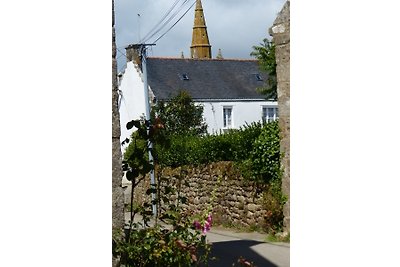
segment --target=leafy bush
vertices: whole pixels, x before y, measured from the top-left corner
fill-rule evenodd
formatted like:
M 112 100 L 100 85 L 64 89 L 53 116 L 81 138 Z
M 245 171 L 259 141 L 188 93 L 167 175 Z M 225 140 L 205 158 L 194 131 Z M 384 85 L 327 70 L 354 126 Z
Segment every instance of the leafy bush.
M 263 208 L 268 211 L 264 216 L 264 229 L 269 233 L 273 235 L 282 230 L 283 226 L 283 221 L 284 217 L 283 212 L 283 206 L 287 199 L 282 193 L 281 188 L 281 182 L 278 178 L 270 181 L 265 187 L 262 193 L 262 202 Z
M 191 136 L 171 136 L 169 146 L 165 147 L 158 145 L 156 147 L 158 163 L 164 166 L 176 167 L 186 165 L 194 165 L 203 164 L 220 161 L 242 161 L 250 157 L 250 154 L 253 148 L 253 144 L 260 134 L 265 126 L 265 124 L 259 123 L 253 123 L 236 130 L 232 130 L 226 133 L 217 135 Z
M 244 160 L 242 166 L 242 170 L 246 177 L 256 182 L 265 184 L 272 180 L 276 180 L 280 178 L 280 143 L 278 122 L 276 121 L 265 124 L 258 138 L 254 141 L 253 146 L 248 158 Z
M 189 93 L 182 90 L 177 95 L 172 98 L 167 102 L 162 101 L 158 101 L 156 105 L 152 108 L 153 117 L 157 117 L 163 124 L 167 135 L 198 135 L 203 134 L 207 132 L 207 126 L 204 120 L 203 115 L 203 106 L 195 104 L 192 99 Z
M 114 255 L 119 255 L 121 258 L 121 263 L 128 267 L 147 267 L 184 266 L 192 266 L 207 262 L 210 245 L 206 242 L 206 237 L 201 231 L 195 227 L 193 216 L 190 212 L 186 212 L 181 209 L 179 204 L 184 202 L 186 198 L 179 196 L 176 202 L 170 202 L 170 196 L 176 192 L 171 188 L 167 186 L 160 190 L 164 193 L 160 195 L 164 202 L 159 217 L 165 224 L 160 224 L 156 220 L 150 227 L 151 203 L 147 203 L 132 210 L 132 213 L 138 213 L 142 215 L 143 222 L 137 223 L 133 223 L 133 216 L 128 230 L 124 238 L 115 238 Z M 149 189 L 147 194 L 153 193 Z

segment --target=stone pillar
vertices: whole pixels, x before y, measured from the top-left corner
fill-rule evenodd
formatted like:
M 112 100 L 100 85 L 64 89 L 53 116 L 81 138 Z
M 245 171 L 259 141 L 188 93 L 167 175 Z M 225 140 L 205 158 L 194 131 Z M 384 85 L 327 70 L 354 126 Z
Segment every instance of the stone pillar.
M 120 229 L 122 230 L 124 225 L 124 196 L 122 186 L 122 156 L 120 142 L 120 122 L 118 106 L 118 92 L 117 69 L 116 52 L 114 18 L 114 1 L 112 1 L 112 230 L 113 232 Z M 119 259 L 112 257 L 112 264 L 113 267 L 119 266 Z
M 275 52 L 277 64 L 277 90 L 278 98 L 279 120 L 279 124 L 281 132 L 281 141 L 280 145 L 283 156 L 281 163 L 283 169 L 282 186 L 283 194 L 287 196 L 288 200 L 284 206 L 283 210 L 284 216 L 284 233 L 290 233 L 290 0 L 287 0 L 274 22 L 273 25 L 269 30 L 270 35 L 273 37 L 273 41 L 276 49 Z

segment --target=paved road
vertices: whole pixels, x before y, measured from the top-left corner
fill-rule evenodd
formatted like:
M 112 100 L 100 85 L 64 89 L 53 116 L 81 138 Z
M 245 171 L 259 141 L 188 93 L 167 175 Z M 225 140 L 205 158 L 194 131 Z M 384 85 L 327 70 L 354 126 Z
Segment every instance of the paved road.
M 259 267 L 290 267 L 290 245 L 287 243 L 271 243 L 265 242 L 265 235 L 257 233 L 238 233 L 234 231 L 220 228 L 213 228 L 207 235 L 208 240 L 213 243 L 212 250 L 212 255 L 218 258 L 214 261 L 210 261 L 210 267 L 230 267 L 234 262 L 235 264 L 240 256 L 241 256 L 252 262 Z M 237 263 L 236 266 L 240 266 Z

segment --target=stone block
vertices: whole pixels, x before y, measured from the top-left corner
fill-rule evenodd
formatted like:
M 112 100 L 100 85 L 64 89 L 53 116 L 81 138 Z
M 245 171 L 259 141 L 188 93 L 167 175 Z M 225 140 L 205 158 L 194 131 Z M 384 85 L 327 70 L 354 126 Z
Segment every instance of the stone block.
M 257 210 L 257 206 L 259 205 L 253 204 L 248 204 L 247 207 L 248 210 L 254 212 Z
M 256 221 L 252 218 L 248 218 L 246 221 L 247 224 L 250 225 L 255 225 L 256 223 Z
M 200 203 L 203 204 L 208 203 L 209 199 L 209 197 L 205 196 L 204 196 L 200 198 Z

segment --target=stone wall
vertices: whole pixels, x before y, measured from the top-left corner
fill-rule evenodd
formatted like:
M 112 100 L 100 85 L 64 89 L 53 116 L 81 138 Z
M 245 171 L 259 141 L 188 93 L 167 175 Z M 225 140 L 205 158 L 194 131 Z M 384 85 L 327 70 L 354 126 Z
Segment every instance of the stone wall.
M 290 231 L 290 1 L 288 0 L 284 5 L 269 31 L 271 36 L 273 36 L 273 41 L 275 44 L 276 48 L 275 52 L 277 64 L 277 88 L 278 98 L 279 120 L 279 124 L 281 132 L 281 139 L 280 146 L 283 156 L 281 163 L 283 169 L 282 184 L 282 192 L 289 198 L 283 208 L 284 220 L 284 232 L 289 233 Z
M 118 97 L 117 68 L 116 53 L 115 32 L 114 1 L 112 1 L 112 232 L 123 229 L 124 222 L 123 205 L 123 192 L 121 179 L 123 174 L 122 172 L 121 159 L 122 158 L 120 144 L 120 125 L 118 107 Z M 115 257 L 112 257 L 112 266 L 114 267 L 119 266 L 119 259 Z
M 196 212 L 201 213 L 210 203 L 213 208 L 212 211 L 215 224 L 219 224 L 243 227 L 264 227 L 266 212 L 261 203 L 261 196 L 256 194 L 256 188 L 250 183 L 245 180 L 234 167 L 232 162 L 220 162 L 198 167 L 190 167 L 173 169 L 169 168 L 164 169 L 161 173 L 162 177 L 167 178 L 168 185 L 176 187 L 180 176 L 182 182 L 181 192 L 187 198 L 188 202 L 185 207 Z M 135 196 L 134 201 L 141 203 L 146 196 L 145 190 L 149 185 L 149 178 L 146 178 L 135 190 Z M 130 203 L 130 184 L 126 189 L 125 194 L 125 198 L 126 204 Z M 215 193 L 215 200 L 212 204 L 210 202 L 213 190 Z

